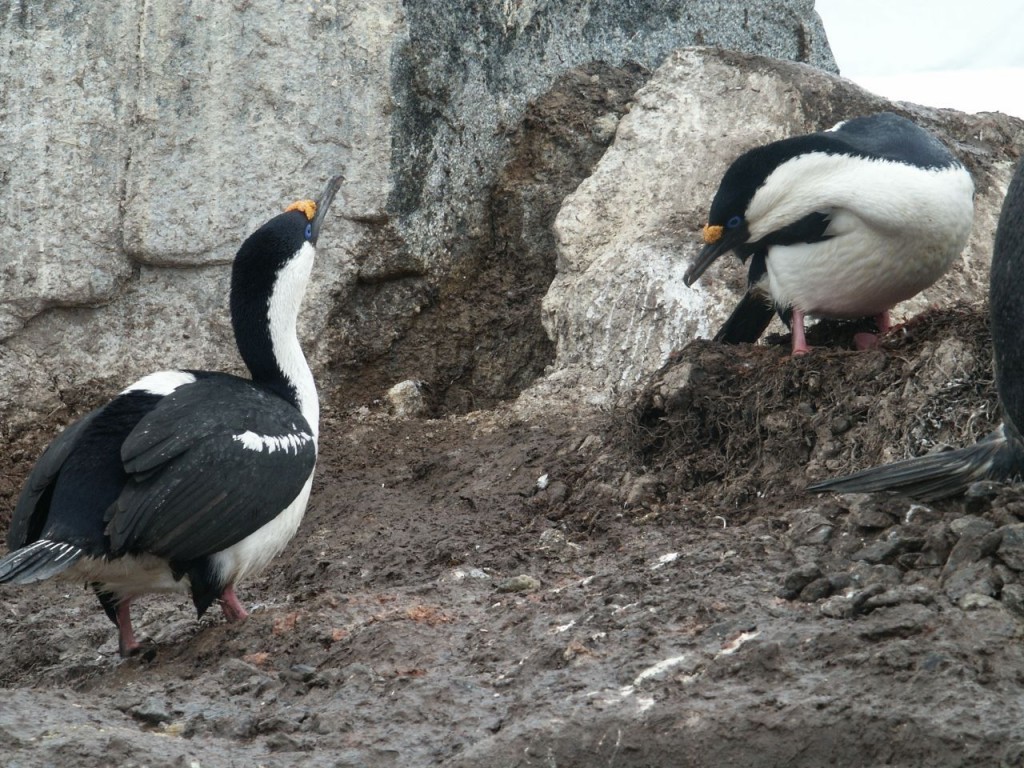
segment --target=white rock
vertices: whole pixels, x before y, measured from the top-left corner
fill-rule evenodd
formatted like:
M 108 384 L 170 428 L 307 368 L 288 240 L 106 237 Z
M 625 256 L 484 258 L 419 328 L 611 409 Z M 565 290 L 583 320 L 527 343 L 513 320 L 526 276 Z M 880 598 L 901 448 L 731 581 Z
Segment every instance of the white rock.
M 683 273 L 702 246 L 701 229 L 722 174 L 739 154 L 756 145 L 833 125 L 841 117 L 899 107 L 871 95 L 845 80 L 802 65 L 703 49 L 685 49 L 672 55 L 635 96 L 636 106 L 621 121 L 614 141 L 592 174 L 564 202 L 555 222 L 559 271 L 543 302 L 543 319 L 549 334 L 557 343 L 557 359 L 548 376 L 522 397 L 525 409 L 539 396 L 567 397 L 582 403 L 609 404 L 693 338 L 713 336 L 746 287 L 746 267 L 733 257 L 723 258 L 690 289 L 683 284 Z M 994 227 L 1011 168 L 1007 159 L 974 167 L 977 195 L 975 231 L 962 260 L 934 287 L 896 308 L 894 319 L 899 321 L 935 303 L 959 299 L 981 302 L 987 294 L 987 275 Z
M 426 410 L 426 404 L 423 395 L 421 382 L 414 380 L 405 380 L 388 389 L 387 396 L 392 413 L 397 416 L 411 418 L 423 415 Z

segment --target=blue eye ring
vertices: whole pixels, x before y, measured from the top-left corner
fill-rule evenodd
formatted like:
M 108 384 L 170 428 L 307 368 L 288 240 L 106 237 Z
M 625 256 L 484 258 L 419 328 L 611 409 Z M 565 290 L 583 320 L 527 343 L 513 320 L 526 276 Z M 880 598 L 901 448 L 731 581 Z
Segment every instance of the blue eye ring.
M 735 215 L 726 222 L 726 227 L 729 229 L 734 229 L 740 225 L 743 221 L 742 217 L 738 215 Z
M 305 230 L 305 237 L 308 241 L 312 236 L 312 223 L 307 223 Z

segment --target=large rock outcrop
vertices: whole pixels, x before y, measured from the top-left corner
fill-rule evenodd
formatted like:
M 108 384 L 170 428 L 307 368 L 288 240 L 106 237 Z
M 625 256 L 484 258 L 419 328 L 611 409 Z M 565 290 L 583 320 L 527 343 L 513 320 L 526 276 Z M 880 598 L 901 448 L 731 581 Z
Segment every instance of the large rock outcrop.
M 722 259 L 690 289 L 683 284 L 683 273 L 702 246 L 700 231 L 721 176 L 735 157 L 751 147 L 787 136 L 827 128 L 846 118 L 886 110 L 902 112 L 937 134 L 969 166 L 976 188 L 974 229 L 965 253 L 945 277 L 929 289 L 897 307 L 893 317 L 900 321 L 931 305 L 986 300 L 993 233 L 1011 171 L 1024 146 L 1024 122 L 1001 115 L 969 115 L 888 102 L 837 76 L 800 64 L 706 49 L 689 49 L 674 53 L 635 96 L 635 107 L 619 123 L 615 140 L 591 175 L 565 201 L 555 221 L 559 272 L 544 300 L 544 321 L 558 348 L 552 374 L 537 385 L 524 400 L 531 402 L 560 392 L 571 398 L 606 405 L 664 363 L 671 352 L 695 337 L 710 338 L 734 306 L 746 284 L 746 267 L 733 257 Z
M 328 225 L 304 324 L 315 367 L 366 397 L 409 375 L 432 382 L 439 407 L 465 409 L 507 393 L 508 381 L 526 381 L 551 360 L 524 358 L 504 367 L 494 361 L 494 339 L 518 330 L 485 323 L 487 343 L 459 305 L 463 291 L 505 245 L 495 240 L 492 189 L 511 159 L 528 104 L 572 68 L 595 61 L 654 69 L 674 48 L 693 43 L 720 45 L 835 68 L 811 0 L 753 3 L 724 15 L 718 3 L 598 0 L 567 5 L 542 3 L 322 2 L 284 6 L 257 0 L 238 4 L 0 4 L 0 56 L 5 74 L 0 92 L 0 414 L 17 422 L 59 406 L 62 390 L 96 379 L 107 388 L 160 365 L 237 368 L 225 314 L 226 265 L 243 237 L 281 204 L 316 191 L 327 175 L 342 170 L 348 178 L 335 217 Z M 517 299 L 507 290 L 488 301 L 489 317 L 500 317 Z M 440 330 L 452 349 L 423 350 Z M 467 393 L 449 398 L 447 381 L 469 382 Z M 503 287 L 522 265 L 514 263 L 493 285 Z M 529 295 L 532 328 L 540 328 L 535 294 Z

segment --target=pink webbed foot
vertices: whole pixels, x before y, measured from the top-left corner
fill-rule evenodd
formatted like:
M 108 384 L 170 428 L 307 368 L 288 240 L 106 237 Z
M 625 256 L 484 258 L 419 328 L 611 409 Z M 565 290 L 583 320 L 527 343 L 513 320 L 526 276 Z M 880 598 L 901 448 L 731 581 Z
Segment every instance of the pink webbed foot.
M 860 332 L 855 334 L 853 338 L 855 347 L 858 351 L 862 351 L 876 348 L 880 343 L 880 335 L 867 332 Z
M 873 318 L 878 329 L 878 333 L 861 332 L 854 335 L 854 343 L 856 349 L 862 351 L 876 348 L 880 343 L 881 336 L 889 332 L 892 327 L 891 319 L 888 310 L 877 315 Z
M 249 614 L 240 602 L 234 590 L 233 584 L 229 584 L 222 593 L 219 599 L 226 620 L 233 623 L 245 620 Z

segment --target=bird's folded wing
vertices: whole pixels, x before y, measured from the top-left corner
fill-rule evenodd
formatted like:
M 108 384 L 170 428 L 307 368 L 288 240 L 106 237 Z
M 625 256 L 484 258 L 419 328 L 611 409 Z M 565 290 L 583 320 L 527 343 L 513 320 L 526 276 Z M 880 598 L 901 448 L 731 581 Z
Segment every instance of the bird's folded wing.
M 762 238 L 751 246 L 760 249 L 773 245 L 786 245 L 809 244 L 824 241 L 830 239 L 829 229 L 832 219 L 833 212 L 829 210 L 811 212 L 785 226 L 780 227 Z
M 185 561 L 207 556 L 240 541 L 273 519 L 298 496 L 313 470 L 317 456 L 314 433 L 299 411 L 283 400 L 232 377 L 212 377 L 181 388 L 163 399 L 137 426 L 122 446 L 122 459 L 130 481 L 106 515 L 112 555 L 147 552 L 175 561 Z

